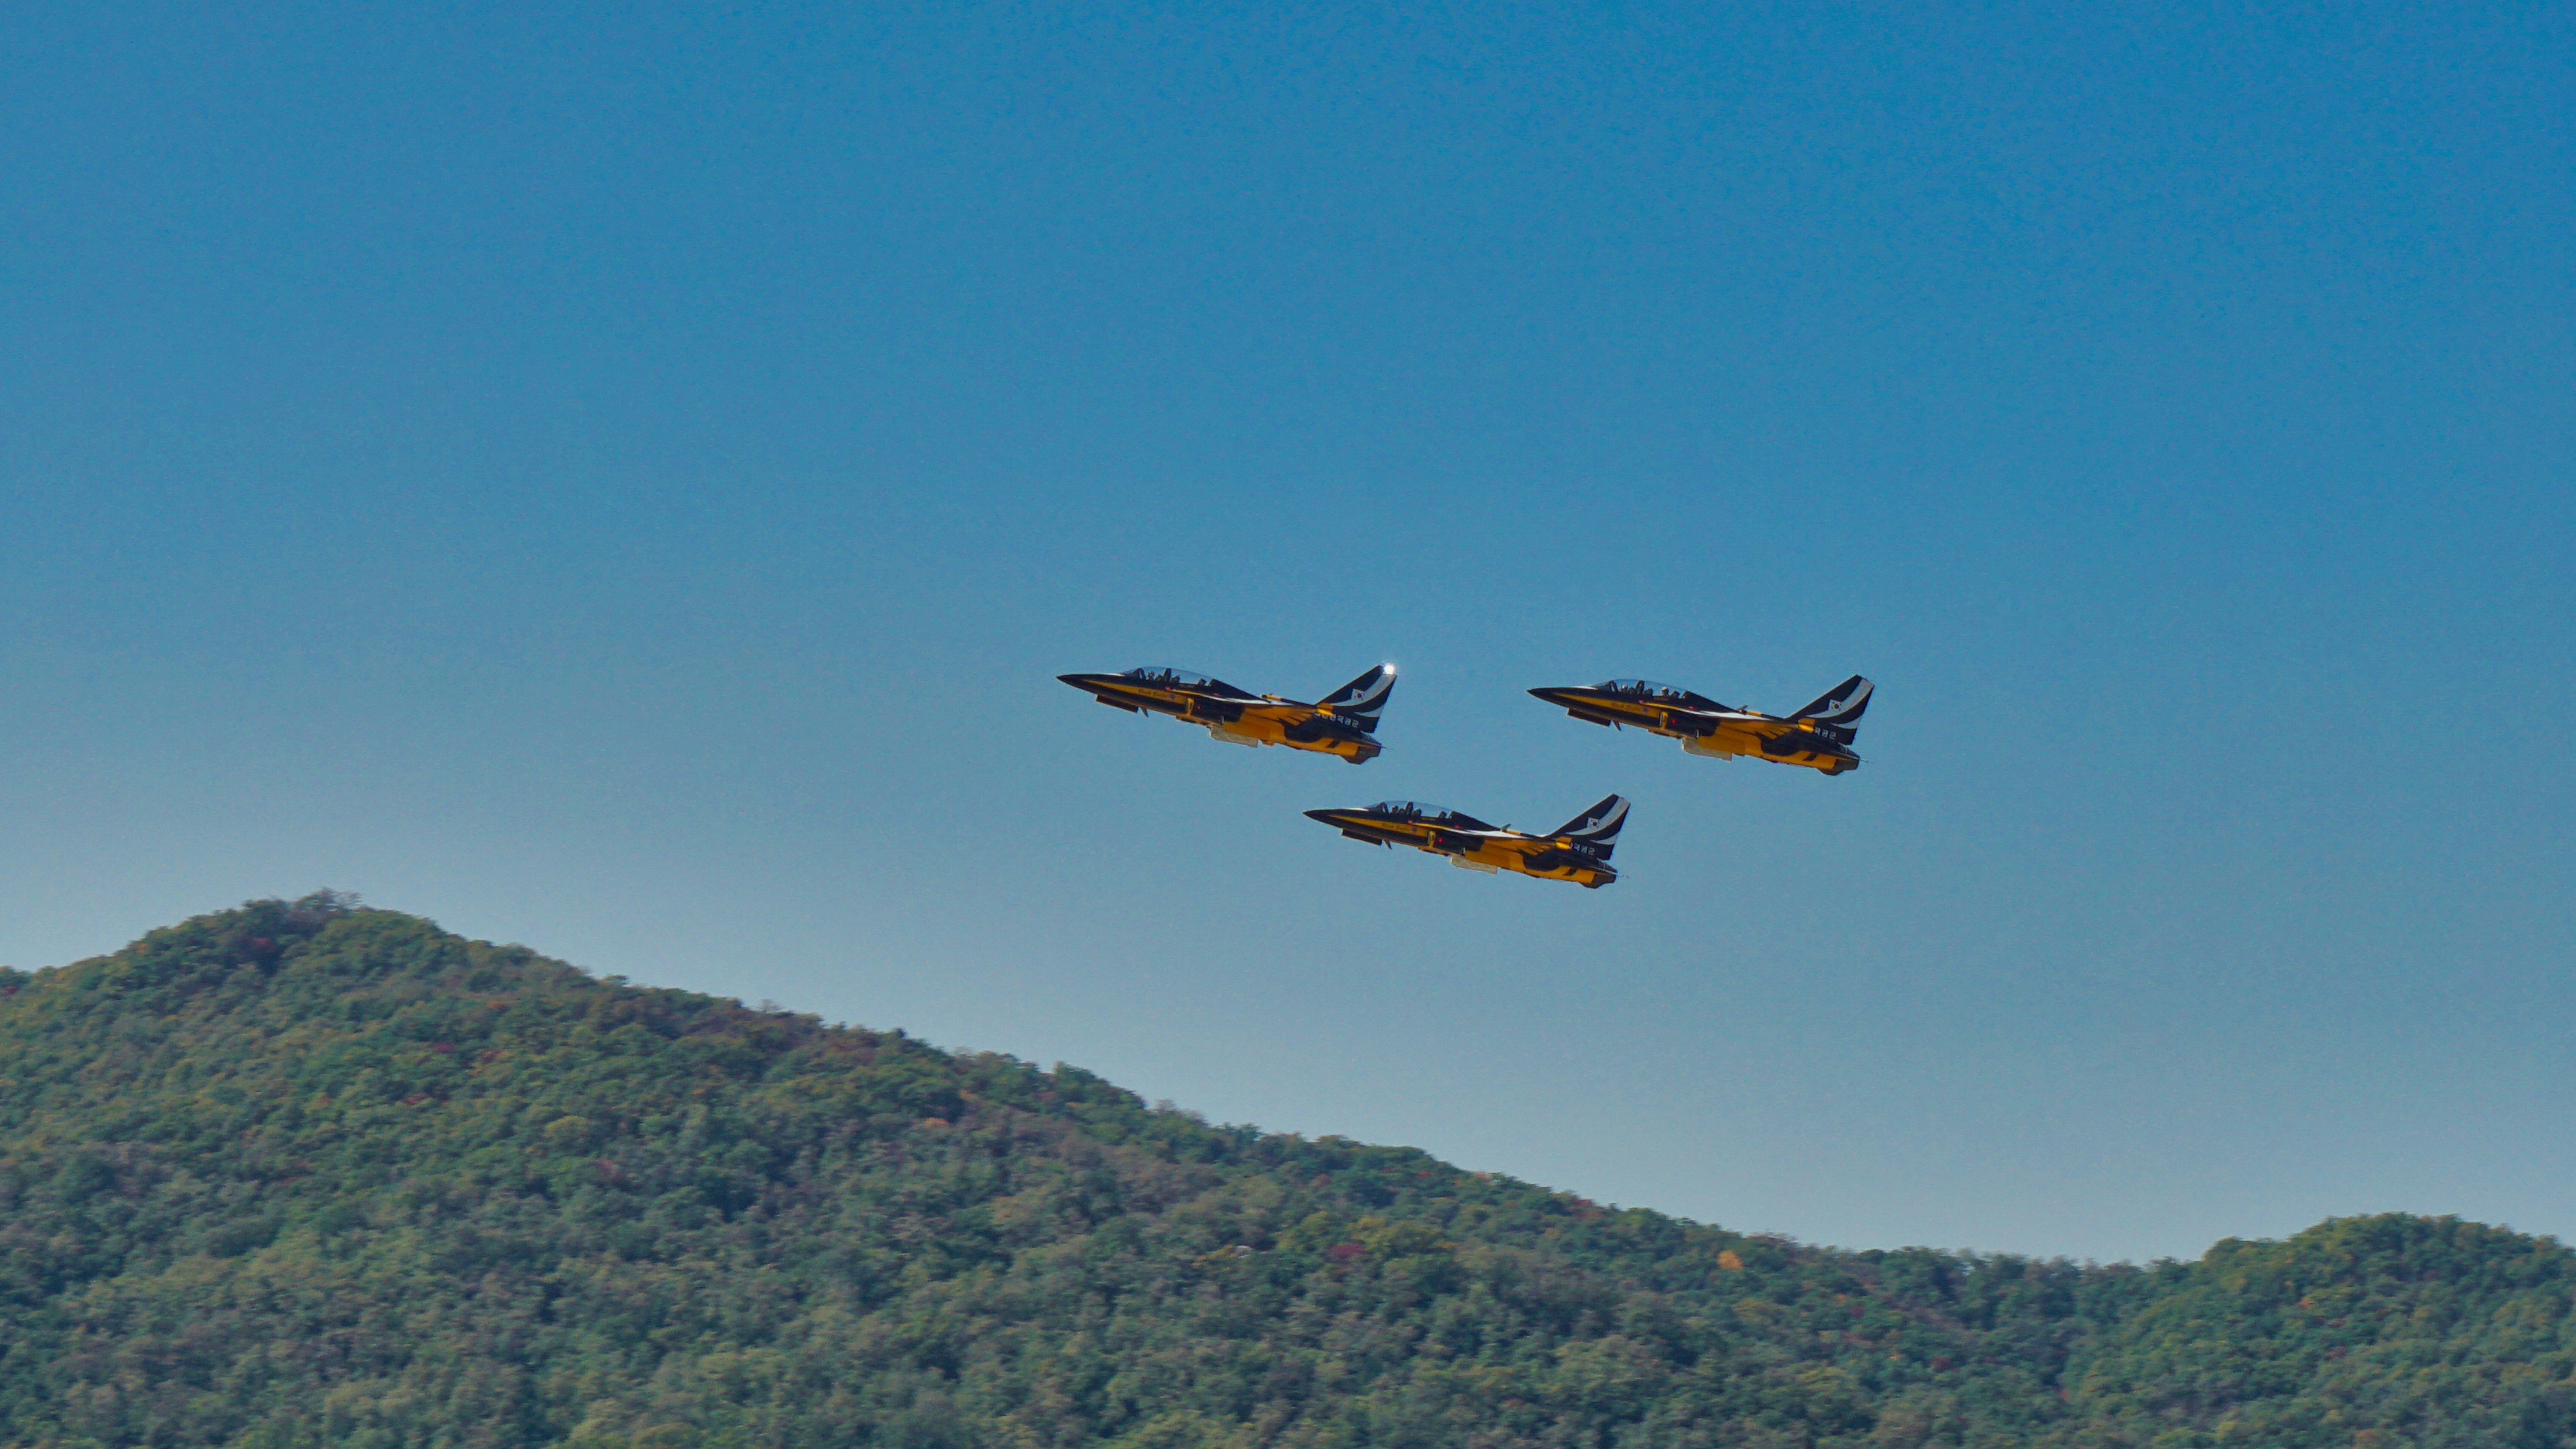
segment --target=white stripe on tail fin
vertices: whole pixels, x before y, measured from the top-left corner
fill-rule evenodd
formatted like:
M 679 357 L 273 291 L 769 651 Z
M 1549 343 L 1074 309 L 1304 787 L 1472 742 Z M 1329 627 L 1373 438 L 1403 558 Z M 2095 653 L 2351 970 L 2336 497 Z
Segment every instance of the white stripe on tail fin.
M 1855 729 L 1868 704 L 1874 685 L 1863 676 L 1855 675 L 1795 713 L 1789 718 L 1807 720 L 1817 725 L 1835 727 L 1847 732 Z
M 1550 834 L 1557 837 L 1570 837 L 1570 844 L 1604 860 L 1610 857 L 1629 810 L 1630 802 L 1613 793 L 1582 814 Z
M 1363 674 L 1318 703 L 1330 707 L 1335 717 L 1347 721 L 1363 732 L 1373 733 L 1378 724 L 1380 714 L 1390 695 L 1397 671 L 1392 663 L 1382 665 Z

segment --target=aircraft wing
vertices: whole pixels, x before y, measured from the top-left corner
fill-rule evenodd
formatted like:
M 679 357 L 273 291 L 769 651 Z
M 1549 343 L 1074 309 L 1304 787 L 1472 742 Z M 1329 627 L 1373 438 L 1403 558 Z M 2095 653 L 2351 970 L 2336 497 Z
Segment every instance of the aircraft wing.
M 1355 822 L 1334 822 L 1347 832 L 1381 837 L 1390 842 L 1420 847 L 1429 844 L 1448 832 L 1416 822 L 1399 822 L 1379 820 L 1364 820 Z
M 1477 829 L 1419 821 L 1415 822 L 1370 822 L 1371 828 L 1400 835 L 1411 842 L 1427 845 L 1435 849 L 1472 850 L 1486 845 L 1524 852 L 1549 844 L 1544 838 L 1531 837 L 1508 829 Z
M 1279 727 L 1291 743 L 1319 740 L 1330 734 L 1365 739 L 1376 722 L 1374 716 L 1356 716 L 1322 706 L 1272 698 L 1241 705 L 1242 716 L 1267 721 Z
M 1689 717 L 1768 738 L 1787 732 L 1796 727 L 1796 721 L 1749 711 L 1725 711 L 1721 712 L 1691 712 Z
M 1444 828 L 1440 833 L 1447 836 L 1525 854 L 1546 848 L 1552 843 L 1548 838 L 1529 835 L 1508 829 L 1490 830 L 1461 830 Z
M 1265 710 L 1281 702 L 1266 697 L 1219 693 L 1202 688 L 1166 689 L 1154 691 L 1175 702 L 1194 702 L 1199 706 L 1232 712 L 1223 717 L 1231 718 L 1242 714 Z

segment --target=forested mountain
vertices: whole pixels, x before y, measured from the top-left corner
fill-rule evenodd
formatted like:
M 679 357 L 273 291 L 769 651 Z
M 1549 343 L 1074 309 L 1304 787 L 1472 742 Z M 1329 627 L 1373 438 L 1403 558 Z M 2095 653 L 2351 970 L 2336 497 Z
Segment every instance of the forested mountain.
M 2576 1263 L 2559 1243 L 2445 1218 L 2344 1218 L 2280 1242 L 2223 1242 L 2197 1263 L 2107 1267 L 1917 1250 L 1834 1252 L 1591 1203 L 1397 1149 L 1207 1125 L 1085 1075 L 607 978 L 327 896 L 195 918 L 109 956 L 0 982 L 0 1441 L 17 1445 L 468 1446 L 1492 1446 L 2576 1446 Z

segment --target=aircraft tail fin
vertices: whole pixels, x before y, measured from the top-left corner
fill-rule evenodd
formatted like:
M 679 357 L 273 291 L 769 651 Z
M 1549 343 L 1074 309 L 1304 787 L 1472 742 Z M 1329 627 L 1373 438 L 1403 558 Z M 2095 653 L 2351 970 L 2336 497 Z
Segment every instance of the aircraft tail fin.
M 1570 838 L 1571 845 L 1605 861 L 1610 857 L 1629 810 L 1630 801 L 1613 793 L 1550 835 Z
M 1373 733 L 1378 725 L 1380 713 L 1390 696 L 1396 673 L 1395 665 L 1384 664 L 1365 673 L 1320 701 L 1321 705 L 1330 706 L 1335 717 L 1347 721 L 1363 732 Z
M 1874 687 L 1871 681 L 1859 675 L 1854 676 L 1794 713 L 1790 718 L 1808 720 L 1812 727 L 1845 743 L 1852 737 L 1867 706 Z

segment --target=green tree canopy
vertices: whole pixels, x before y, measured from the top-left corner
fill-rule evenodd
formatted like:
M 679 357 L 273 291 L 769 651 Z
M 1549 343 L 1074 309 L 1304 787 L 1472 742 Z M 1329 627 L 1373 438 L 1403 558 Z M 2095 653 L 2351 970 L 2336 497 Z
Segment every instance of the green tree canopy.
M 64 1446 L 1048 1446 L 1460 1446 L 2461 1446 L 2576 1449 L 2576 1273 L 2560 1244 L 2455 1220 L 2394 1216 L 2330 1221 L 2285 1242 L 2222 1242 L 2198 1263 L 2108 1267 L 1926 1250 L 1843 1253 L 1593 1203 L 1399 1149 L 1209 1125 L 1084 1074 L 619 981 L 326 895 L 194 918 L 110 956 L 0 981 L 0 1441 Z

